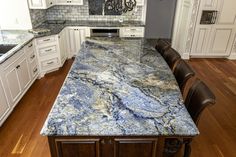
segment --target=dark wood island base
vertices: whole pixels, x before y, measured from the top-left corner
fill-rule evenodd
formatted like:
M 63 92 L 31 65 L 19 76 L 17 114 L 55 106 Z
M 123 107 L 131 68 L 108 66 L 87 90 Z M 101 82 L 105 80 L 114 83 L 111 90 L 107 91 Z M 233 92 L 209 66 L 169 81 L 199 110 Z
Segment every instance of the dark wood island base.
M 125 137 L 117 137 L 113 136 L 105 137 L 87 137 L 69 136 L 71 137 L 65 136 L 49 136 L 48 138 L 51 154 L 52 157 L 162 157 L 163 155 L 164 142 L 165 138 L 163 137 Z

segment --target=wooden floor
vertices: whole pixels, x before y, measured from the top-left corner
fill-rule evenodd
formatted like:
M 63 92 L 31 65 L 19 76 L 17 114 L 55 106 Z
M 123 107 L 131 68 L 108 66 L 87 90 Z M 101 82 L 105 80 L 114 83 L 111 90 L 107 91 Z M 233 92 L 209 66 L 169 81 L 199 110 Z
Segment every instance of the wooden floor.
M 191 157 L 236 157 L 236 61 L 231 61 L 220 59 L 191 59 L 189 62 L 195 70 L 199 78 L 205 81 L 216 95 L 217 99 L 216 105 L 209 108 L 203 113 L 199 125 L 199 129 L 202 134 L 195 138 L 192 144 L 192 153 Z M 41 137 L 39 133 L 50 109 L 59 91 L 65 77 L 73 61 L 69 60 L 62 69 L 56 72 L 52 73 L 41 79 L 36 81 L 17 106 L 14 111 L 0 129 L 0 157 L 50 157 L 49 150 L 46 137 Z

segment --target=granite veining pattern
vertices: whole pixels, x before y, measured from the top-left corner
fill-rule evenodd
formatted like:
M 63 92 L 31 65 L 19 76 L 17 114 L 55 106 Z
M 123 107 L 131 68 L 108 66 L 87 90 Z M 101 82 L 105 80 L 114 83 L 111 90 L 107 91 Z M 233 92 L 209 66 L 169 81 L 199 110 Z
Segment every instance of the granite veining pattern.
M 90 38 L 86 40 L 77 56 L 53 106 L 41 131 L 41 134 L 47 136 L 112 136 L 137 135 L 170 136 L 174 135 L 193 136 L 199 134 L 198 130 L 184 106 L 181 94 L 175 79 L 171 71 L 166 63 L 160 55 L 156 53 L 154 48 L 146 44 L 145 40 L 141 39 Z
M 18 45 L 0 57 L 0 64 L 2 63 L 9 58 L 18 51 L 22 48 L 34 38 L 34 35 L 30 33 L 27 32 L 29 31 L 19 30 L 1 30 L 0 33 L 0 44 L 6 45 L 10 45 L 14 44 Z

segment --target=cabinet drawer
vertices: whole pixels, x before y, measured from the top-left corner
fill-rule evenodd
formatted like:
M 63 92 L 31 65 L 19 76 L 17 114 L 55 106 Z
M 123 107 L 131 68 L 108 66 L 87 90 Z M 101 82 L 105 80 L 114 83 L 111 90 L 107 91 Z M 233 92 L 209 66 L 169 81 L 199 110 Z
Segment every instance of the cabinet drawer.
M 42 70 L 47 70 L 57 67 L 59 64 L 59 59 L 58 58 L 55 58 L 47 60 L 41 62 L 41 66 Z
M 124 28 L 123 31 L 123 35 L 121 36 L 126 37 L 144 37 L 144 28 L 142 27 L 138 27 L 134 28 L 136 27 L 133 27 L 129 28 Z
M 36 60 L 36 55 L 34 51 L 31 51 L 28 56 L 28 59 L 30 63 L 31 63 Z
M 143 28 L 139 27 L 141 28 L 137 28 L 134 27 L 130 28 L 126 28 L 124 29 L 126 33 L 127 32 L 143 32 Z
M 25 48 L 25 52 L 29 52 L 34 51 L 34 45 L 32 41 L 31 42 L 27 44 L 24 48 Z
M 36 65 L 35 65 L 31 67 L 31 73 L 33 79 L 39 72 L 38 66 Z
M 48 37 L 40 38 L 36 40 L 36 42 L 38 45 L 47 44 L 53 42 L 57 41 L 56 40 L 55 36 L 50 36 Z
M 42 56 L 40 57 L 53 54 L 57 53 L 56 52 L 56 45 L 51 46 L 42 48 L 39 48 L 39 56 Z

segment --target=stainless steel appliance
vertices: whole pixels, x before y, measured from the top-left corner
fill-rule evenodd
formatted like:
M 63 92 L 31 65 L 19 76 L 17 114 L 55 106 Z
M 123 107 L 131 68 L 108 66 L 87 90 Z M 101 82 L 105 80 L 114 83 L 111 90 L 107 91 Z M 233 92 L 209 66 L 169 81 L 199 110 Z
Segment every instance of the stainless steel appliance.
M 119 29 L 117 28 L 118 29 L 114 28 L 92 28 L 90 29 L 91 37 L 119 37 Z

